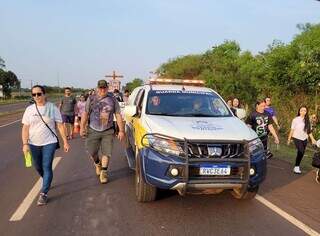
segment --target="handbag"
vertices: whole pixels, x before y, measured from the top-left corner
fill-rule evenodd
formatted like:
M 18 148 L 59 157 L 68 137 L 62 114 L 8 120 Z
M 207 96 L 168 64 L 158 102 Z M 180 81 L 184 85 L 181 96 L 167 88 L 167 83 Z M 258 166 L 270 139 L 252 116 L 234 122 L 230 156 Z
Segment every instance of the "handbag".
M 35 104 L 37 112 L 40 117 L 42 121 L 50 131 L 56 138 L 57 140 L 56 149 L 59 149 L 60 148 L 60 144 L 59 139 L 57 135 L 55 133 L 48 125 L 43 119 L 43 118 L 39 111 L 36 102 Z
M 320 168 L 320 152 L 315 152 L 312 159 L 312 165 L 313 167 Z

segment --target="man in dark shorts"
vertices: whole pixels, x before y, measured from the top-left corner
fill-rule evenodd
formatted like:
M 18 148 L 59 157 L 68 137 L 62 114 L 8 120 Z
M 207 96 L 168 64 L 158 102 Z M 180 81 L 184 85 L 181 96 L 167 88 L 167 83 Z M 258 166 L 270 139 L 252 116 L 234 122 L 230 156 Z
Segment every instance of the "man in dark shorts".
M 76 100 L 72 95 L 72 93 L 71 88 L 67 87 L 66 87 L 64 91 L 64 97 L 61 98 L 59 107 L 61 112 L 63 124 L 64 124 L 66 132 L 68 139 L 72 139 L 73 137 L 73 132 L 75 116 L 75 110 Z
M 265 151 L 267 154 L 268 148 L 268 135 L 270 131 L 273 136 L 276 144 L 279 144 L 279 139 L 275 130 L 272 124 L 272 119 L 271 115 L 267 112 L 265 110 L 265 105 L 266 105 L 264 100 L 258 100 L 256 103 L 256 110 L 251 113 L 247 118 L 245 123 L 255 131 L 262 142 L 264 146 Z M 271 155 L 267 155 L 267 159 L 271 157 Z
M 99 177 L 101 183 L 107 183 L 108 179 L 107 171 L 112 151 L 113 145 L 114 128 L 113 119 L 115 114 L 117 124 L 119 128 L 119 131 L 117 135 L 119 140 L 123 141 L 125 136 L 124 127 L 120 111 L 119 103 L 113 95 L 108 93 L 108 83 L 104 80 L 99 80 L 98 85 L 97 94 L 90 96 L 87 100 L 85 110 L 81 119 L 81 124 L 80 135 L 84 137 L 87 132 L 86 145 L 86 149 L 93 160 L 96 168 L 96 173 Z M 101 161 L 99 157 L 99 151 L 101 154 Z M 88 123 L 88 130 L 86 131 Z

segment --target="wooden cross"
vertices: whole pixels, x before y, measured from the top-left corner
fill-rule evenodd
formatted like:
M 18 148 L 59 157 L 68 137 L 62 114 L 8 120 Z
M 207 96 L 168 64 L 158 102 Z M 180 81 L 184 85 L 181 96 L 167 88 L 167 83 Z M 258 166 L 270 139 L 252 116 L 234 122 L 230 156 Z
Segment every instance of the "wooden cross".
M 112 75 L 107 75 L 104 77 L 109 78 L 113 78 L 111 79 L 116 80 L 116 78 L 122 78 L 125 76 L 121 75 L 116 75 L 116 73 L 114 70 Z

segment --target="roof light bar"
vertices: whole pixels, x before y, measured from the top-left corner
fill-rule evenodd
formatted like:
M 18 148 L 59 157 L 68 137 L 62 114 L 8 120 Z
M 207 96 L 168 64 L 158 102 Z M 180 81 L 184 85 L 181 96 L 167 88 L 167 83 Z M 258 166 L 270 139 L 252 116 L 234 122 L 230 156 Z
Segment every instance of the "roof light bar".
M 192 80 L 184 79 L 186 80 L 176 79 L 158 78 L 154 78 L 149 80 L 150 84 L 168 84 L 185 85 L 191 85 L 198 86 L 202 86 L 206 83 L 202 80 Z

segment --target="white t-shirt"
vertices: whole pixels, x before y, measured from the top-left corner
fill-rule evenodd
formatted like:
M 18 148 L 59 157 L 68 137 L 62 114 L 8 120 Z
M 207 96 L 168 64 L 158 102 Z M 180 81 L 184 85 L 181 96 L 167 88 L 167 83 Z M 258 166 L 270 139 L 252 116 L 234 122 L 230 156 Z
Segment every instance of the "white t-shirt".
M 246 115 L 246 111 L 242 108 L 235 108 L 236 110 L 236 116 L 240 119 L 242 120 L 245 119 Z
M 301 140 L 306 140 L 308 138 L 308 134 L 304 131 L 305 124 L 303 118 L 302 118 L 299 116 L 292 120 L 291 129 L 293 130 L 293 134 L 292 137 Z
M 49 144 L 56 143 L 57 141 L 56 137 L 52 133 L 46 126 L 41 119 L 37 112 L 35 104 L 31 104 L 33 105 L 28 106 L 25 111 L 22 119 L 22 123 L 29 126 L 29 138 L 28 143 L 38 146 L 43 146 Z M 47 102 L 45 106 L 38 106 L 39 111 L 43 118 L 43 119 L 48 125 L 51 129 L 53 131 L 56 133 L 55 126 L 55 122 L 62 122 L 61 114 L 57 107 L 54 104 L 52 114 L 52 118 L 45 116 L 46 106 L 48 106 Z

